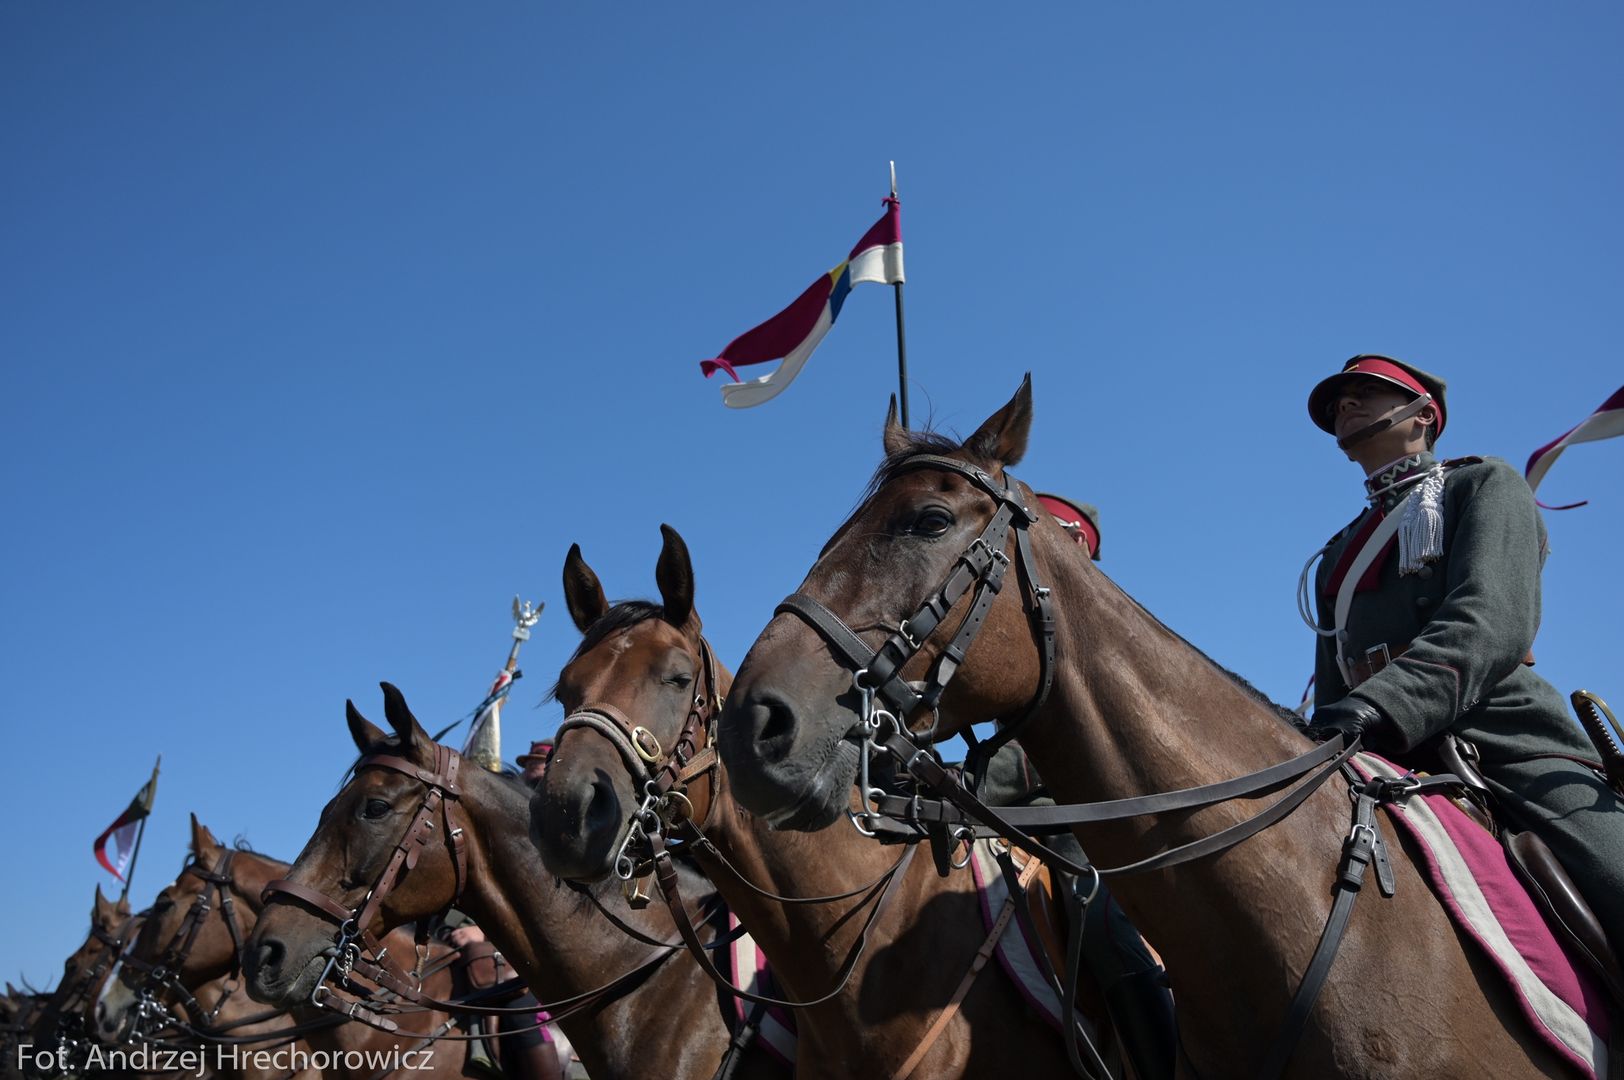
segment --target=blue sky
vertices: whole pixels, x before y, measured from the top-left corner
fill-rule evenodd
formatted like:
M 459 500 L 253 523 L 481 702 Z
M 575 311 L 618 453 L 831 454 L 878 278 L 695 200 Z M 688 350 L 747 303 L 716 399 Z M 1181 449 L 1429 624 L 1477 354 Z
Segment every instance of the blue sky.
M 1279 699 L 1296 702 L 1313 650 L 1291 598 L 1302 560 L 1360 507 L 1359 474 L 1305 418 L 1307 389 L 1357 351 L 1388 351 L 1450 379 L 1449 454 L 1525 455 L 1586 415 L 1621 383 L 1623 10 L 1612 4 L 1098 5 L 684 6 L 329 4 L 0 5 L 0 111 L 7 151 L 0 209 L 1 718 L 11 739 L 7 808 L 22 819 L 0 903 L 0 973 L 46 983 L 84 934 L 97 869 L 88 846 L 164 754 L 164 773 L 133 896 L 143 904 L 180 866 L 188 815 L 292 859 L 352 755 L 341 717 L 346 696 L 377 716 L 379 679 L 397 682 L 429 726 L 470 711 L 505 656 L 512 594 L 547 601 L 506 719 L 512 753 L 561 719 L 540 697 L 576 640 L 559 594 L 562 557 L 578 541 L 613 597 L 651 594 L 662 520 L 683 531 L 695 556 L 700 610 L 721 657 L 735 665 L 868 478 L 895 369 L 891 297 L 865 285 L 794 387 L 757 411 L 728 412 L 696 366 L 836 262 L 879 213 L 890 158 L 902 184 L 913 417 L 967 434 L 1033 372 L 1037 419 L 1022 479 L 1102 506 L 1106 571 L 1173 627 Z M 1539 670 L 1558 685 L 1624 699 L 1617 675 L 1622 444 L 1571 449 L 1541 487 L 1549 502 L 1592 498 L 1589 508 L 1552 516 Z

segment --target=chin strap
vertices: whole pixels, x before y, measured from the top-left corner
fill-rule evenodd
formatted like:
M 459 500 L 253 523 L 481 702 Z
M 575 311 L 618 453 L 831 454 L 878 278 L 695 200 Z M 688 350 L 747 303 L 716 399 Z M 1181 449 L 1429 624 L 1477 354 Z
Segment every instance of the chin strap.
M 1337 440 L 1337 445 L 1345 451 L 1390 428 L 1400 422 L 1416 415 L 1426 407 L 1435 404 L 1431 394 L 1423 394 L 1407 404 L 1397 407 L 1363 427 Z

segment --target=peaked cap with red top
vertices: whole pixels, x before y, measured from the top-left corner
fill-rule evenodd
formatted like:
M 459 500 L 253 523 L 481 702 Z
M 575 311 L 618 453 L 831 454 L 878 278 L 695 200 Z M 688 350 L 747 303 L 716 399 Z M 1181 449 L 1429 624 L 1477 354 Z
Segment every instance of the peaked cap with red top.
M 1099 561 L 1100 537 L 1098 511 L 1093 505 L 1076 503 L 1061 496 L 1045 493 L 1037 493 L 1036 497 L 1042 505 L 1074 539 L 1077 543 L 1086 547 L 1092 560 Z
M 1360 354 L 1347 361 L 1341 371 L 1319 382 L 1311 392 L 1307 403 L 1311 418 L 1316 425 L 1328 433 L 1335 434 L 1333 412 L 1338 395 L 1348 381 L 1357 377 L 1373 377 L 1395 385 L 1416 397 L 1428 396 L 1436 408 L 1437 424 L 1434 437 L 1442 434 L 1446 422 L 1445 385 L 1444 380 L 1394 358 L 1376 354 Z

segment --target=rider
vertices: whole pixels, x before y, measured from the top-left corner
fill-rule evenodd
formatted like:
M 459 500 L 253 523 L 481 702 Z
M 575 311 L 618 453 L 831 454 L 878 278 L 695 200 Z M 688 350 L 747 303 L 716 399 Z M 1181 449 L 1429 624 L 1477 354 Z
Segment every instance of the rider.
M 1309 734 L 1362 736 L 1366 748 L 1401 758 L 1448 731 L 1476 746 L 1482 771 L 1508 822 L 1543 839 L 1572 876 L 1616 948 L 1624 946 L 1624 801 L 1579 759 L 1594 759 L 1595 749 L 1568 715 L 1559 691 L 1532 670 L 1532 644 L 1540 617 L 1540 572 L 1547 551 L 1546 532 L 1527 482 L 1501 459 L 1469 457 L 1440 462 L 1430 451 L 1447 422 L 1444 381 L 1391 357 L 1358 355 L 1314 388 L 1307 403 L 1311 417 L 1364 472 L 1367 508 L 1324 547 L 1314 589 L 1319 608 L 1315 703 Z
M 519 755 L 515 760 L 522 771 L 523 780 L 532 786 L 539 784 L 553 751 L 554 745 L 551 739 L 532 742 L 529 753 Z
M 1173 1003 L 1163 968 L 1103 883 L 1084 916 L 1082 955 L 1092 977 L 1101 989 L 1124 1048 L 1139 1080 L 1156 1080 L 1173 1075 L 1176 1043 Z M 1020 805 L 1053 805 L 1053 801 L 1020 745 L 1013 740 L 1000 749 L 989 764 L 980 792 L 989 804 Z M 1093 561 L 1098 561 L 1101 538 L 1098 509 L 1048 492 L 1036 494 L 1037 499 Z M 1049 839 L 1047 843 L 1078 864 L 1087 861 L 1081 847 L 1069 831 Z

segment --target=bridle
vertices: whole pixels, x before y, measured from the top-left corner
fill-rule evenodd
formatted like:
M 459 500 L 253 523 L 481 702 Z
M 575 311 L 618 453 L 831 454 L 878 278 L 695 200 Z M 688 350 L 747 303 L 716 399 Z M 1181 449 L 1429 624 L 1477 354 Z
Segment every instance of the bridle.
M 326 998 L 338 996 L 327 980 L 336 973 L 342 986 L 348 987 L 350 976 L 360 964 L 366 977 L 398 993 L 418 994 L 427 957 L 428 921 L 419 921 L 414 985 L 405 982 L 392 970 L 383 966 L 388 950 L 370 930 L 386 897 L 397 885 L 402 873 L 415 868 L 435 831 L 438 817 L 455 872 L 455 891 L 449 906 L 454 906 L 461 897 L 467 881 L 467 857 L 463 828 L 456 823 L 453 807 L 462 795 L 458 780 L 462 758 L 453 749 L 436 743 L 434 767 L 425 767 L 392 753 L 363 754 L 352 769 L 355 776 L 368 767 L 386 768 L 422 782 L 425 790 L 415 815 L 394 846 L 388 862 L 356 907 L 349 908 L 318 890 L 287 878 L 268 882 L 261 896 L 268 903 L 279 894 L 294 898 L 339 924 L 336 943 L 310 997 L 312 1005 L 331 1008 Z M 383 1019 L 364 1007 L 358 999 L 345 999 L 347 1015 L 373 1023 Z M 371 962 L 364 959 L 363 948 L 373 956 Z
M 65 984 L 42 1005 L 34 1026 L 41 1027 L 62 1046 L 74 1040 L 74 1036 L 63 1030 L 65 1017 L 78 1023 L 83 1021 L 82 1013 L 92 1000 L 91 996 L 123 954 L 134 931 L 138 931 L 146 912 L 127 915 L 114 934 L 93 923 L 89 935 L 104 946 L 93 964 L 70 984 Z
M 182 867 L 181 876 L 193 875 L 204 883 L 156 962 L 148 961 L 132 955 L 121 958 L 126 968 L 145 975 L 139 988 L 135 1030 L 130 1035 L 137 1038 L 155 1023 L 161 1025 L 175 1019 L 158 999 L 159 992 L 168 991 L 195 1014 L 202 1026 L 211 1025 L 227 1001 L 238 988 L 243 940 L 232 896 L 234 849 L 226 849 L 213 868 L 206 867 L 194 856 Z M 205 1009 L 181 981 L 200 933 L 217 907 L 232 940 L 229 982 L 212 1009 Z
M 559 1021 L 576 1012 L 601 1005 L 638 987 L 674 950 L 668 946 L 602 986 L 554 1002 L 511 1007 L 478 1004 L 522 989 L 518 978 L 478 992 L 466 1000 L 446 1001 L 424 994 L 431 920 L 417 919 L 416 965 L 408 977 L 386 965 L 388 949 L 371 930 L 385 898 L 396 887 L 403 873 L 415 868 L 436 831 L 438 816 L 455 872 L 454 894 L 441 911 L 459 903 L 468 881 L 465 829 L 459 824 L 455 809 L 463 793 L 458 780 L 461 769 L 461 754 L 435 742 L 435 765 L 430 768 L 389 753 L 365 753 L 353 766 L 355 776 L 368 767 L 388 768 L 423 783 L 422 800 L 411 821 L 394 846 L 389 861 L 358 904 L 351 909 L 317 889 L 287 878 L 268 882 L 261 895 L 268 904 L 285 895 L 307 906 L 337 925 L 338 932 L 329 957 L 311 993 L 310 1003 L 388 1032 L 434 1040 L 466 1041 L 483 1035 L 448 1035 L 451 1019 L 438 1032 L 407 1032 L 381 1011 L 379 1001 L 363 1001 L 364 989 L 351 986 L 351 977 L 358 974 L 411 1006 L 394 1012 L 434 1010 L 455 1014 L 510 1015 L 534 1019 L 539 1012 L 547 1012 L 550 1019 L 507 1031 L 513 1035 Z M 338 987 L 328 983 L 336 975 Z
M 698 636 L 701 684 L 696 690 L 683 725 L 669 750 L 663 748 L 657 736 L 647 727 L 633 723 L 618 707 L 603 701 L 587 702 L 563 719 L 554 736 L 556 748 L 568 731 L 586 727 L 607 739 L 615 747 L 641 799 L 614 859 L 614 872 L 626 885 L 628 899 L 637 906 L 647 902 L 648 895 L 632 882 L 649 874 L 658 837 L 680 823 L 706 824 L 715 799 L 720 761 L 715 748 L 715 726 L 723 704 L 716 658 L 707 638 Z M 632 853 L 640 848 L 649 853 L 641 858 Z
M 909 740 L 908 719 L 924 708 L 933 712 L 932 727 L 921 735 L 927 746 L 935 728 L 934 714 L 946 689 L 961 666 L 1003 584 L 1011 560 L 1006 551 L 1010 531 L 1016 536 L 1016 558 L 1040 664 L 1038 684 L 1031 701 L 1018 717 L 1000 725 L 991 737 L 983 741 L 966 732 L 972 755 L 965 765 L 972 791 L 990 758 L 1042 709 L 1053 687 L 1056 647 L 1051 591 L 1040 579 L 1028 528 L 1039 519 L 1013 480 L 1002 484 L 980 467 L 949 457 L 924 453 L 900 462 L 891 477 L 930 468 L 957 474 L 988 495 L 996 506 L 985 527 L 959 556 L 942 585 L 929 595 L 875 650 L 835 613 L 808 593 L 796 592 L 779 604 L 774 614 L 793 614 L 816 630 L 850 669 L 861 703 L 858 720 L 848 735 L 863 738 L 860 780 L 865 806 L 885 793 L 869 783 L 869 763 L 881 748 L 892 747 L 912 773 L 909 758 L 930 754 Z M 910 683 L 899 674 L 941 626 L 954 605 L 974 588 L 967 613 L 922 683 Z M 861 832 L 872 833 L 881 816 L 873 810 L 852 817 Z

